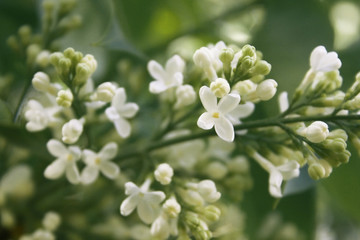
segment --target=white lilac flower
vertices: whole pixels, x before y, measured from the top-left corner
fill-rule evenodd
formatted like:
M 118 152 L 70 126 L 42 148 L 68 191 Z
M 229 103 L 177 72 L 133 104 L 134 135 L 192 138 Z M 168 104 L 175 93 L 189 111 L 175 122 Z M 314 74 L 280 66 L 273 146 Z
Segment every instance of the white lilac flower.
M 86 165 L 84 169 L 81 174 L 81 182 L 85 184 L 89 184 L 95 181 L 98 176 L 100 170 L 107 178 L 113 179 L 117 177 L 120 171 L 119 167 L 115 163 L 108 161 L 116 156 L 117 150 L 118 149 L 116 143 L 110 142 L 101 149 L 99 153 L 96 153 L 91 150 L 85 149 L 83 152 L 83 159 Z
M 51 179 L 56 179 L 60 177 L 65 173 L 67 178 L 71 184 L 75 184 L 79 183 L 80 179 L 79 171 L 77 167 L 76 163 L 81 157 L 81 151 L 79 147 L 75 146 L 65 147 L 60 141 L 53 139 L 48 141 L 47 145 L 48 151 L 54 156 L 58 158 L 52 162 L 45 170 L 44 174 L 46 178 Z
M 203 105 L 207 112 L 203 113 L 198 119 L 197 124 L 200 128 L 207 130 L 214 127 L 217 134 L 220 138 L 231 143 L 234 139 L 234 128 L 230 120 L 228 119 L 227 114 L 229 113 L 237 107 L 240 101 L 240 96 L 235 93 L 231 93 L 220 99 L 219 103 L 217 103 L 217 98 L 213 92 L 211 91 L 209 87 L 203 86 L 199 92 L 200 98 Z
M 178 220 L 177 218 L 171 218 L 166 214 L 164 212 L 158 216 L 152 224 L 151 227 L 150 231 L 151 235 L 157 239 L 162 240 L 168 239 L 169 235 L 176 236 L 178 235 L 178 230 L 177 226 Z
M 319 143 L 325 140 L 329 134 L 328 126 L 325 122 L 319 121 L 315 121 L 306 128 L 305 128 L 303 133 L 308 140 L 314 143 Z
M 163 185 L 167 185 L 171 182 L 173 174 L 174 174 L 173 171 L 172 167 L 169 164 L 165 163 L 161 163 L 157 168 L 154 173 L 155 179 Z
M 155 80 L 151 82 L 149 86 L 149 90 L 151 93 L 158 94 L 165 91 L 170 88 L 182 85 L 183 81 L 183 72 L 185 67 L 185 63 L 181 57 L 177 55 L 175 55 L 169 59 L 166 64 L 165 69 L 156 61 L 152 60 L 148 63 L 147 67 L 150 74 Z
M 298 177 L 300 173 L 300 169 L 299 171 L 300 166 L 298 162 L 294 160 L 290 160 L 282 165 L 276 166 L 268 160 L 263 157 L 263 156 L 256 152 L 255 151 L 252 155 L 252 156 L 269 174 L 269 192 L 272 196 L 277 198 L 281 198 L 283 194 L 282 195 L 281 187 L 283 180 L 289 180 L 293 178 Z
M 122 203 L 120 207 L 120 213 L 124 216 L 129 216 L 137 207 L 137 212 L 140 219 L 145 223 L 149 224 L 153 222 L 159 215 L 160 211 L 160 204 L 165 198 L 165 194 L 161 191 L 151 191 L 153 192 L 148 191 L 151 182 L 148 178 L 140 188 L 132 182 L 127 182 L 125 185 L 125 194 L 129 196 Z
M 336 52 L 327 52 L 327 51 L 324 46 L 317 46 L 312 52 L 310 58 L 310 63 L 311 69 L 315 72 L 327 72 L 337 70 L 341 67 L 341 62 Z
M 84 117 L 79 120 L 77 119 L 73 119 L 64 124 L 62 128 L 62 140 L 64 143 L 71 144 L 75 143 L 79 138 L 81 135 L 83 131 L 83 125 L 85 121 Z
M 215 184 L 212 180 L 204 180 L 200 182 L 199 182 L 197 186 L 197 189 L 200 194 L 204 199 L 206 201 L 210 203 L 214 203 L 215 202 L 221 197 L 221 193 L 217 191 Z
M 182 85 L 176 88 L 176 101 L 174 107 L 176 109 L 183 108 L 181 107 L 187 106 L 195 102 L 196 98 L 196 93 L 191 85 Z
M 6 172 L 3 176 L 0 182 L 0 191 L 4 198 L 4 201 L 7 196 L 14 197 L 20 199 L 28 197 L 33 193 L 34 189 L 34 183 L 32 179 L 32 170 L 29 166 L 25 165 L 16 165 Z
M 105 112 L 109 120 L 113 122 L 118 133 L 121 137 L 125 138 L 129 136 L 131 131 L 131 127 L 129 122 L 125 119 L 133 117 L 137 112 L 139 108 L 137 104 L 135 103 L 126 103 L 126 93 L 124 88 L 118 88 L 116 91 L 115 95 L 112 100 L 111 105 L 111 106 L 106 109 Z
M 54 116 L 54 115 L 60 111 L 60 107 L 54 107 L 44 108 L 41 103 L 35 100 L 30 100 L 27 104 L 26 106 L 25 117 L 27 121 L 28 121 L 26 125 L 26 129 L 31 132 L 40 131 L 59 122 L 59 119 Z

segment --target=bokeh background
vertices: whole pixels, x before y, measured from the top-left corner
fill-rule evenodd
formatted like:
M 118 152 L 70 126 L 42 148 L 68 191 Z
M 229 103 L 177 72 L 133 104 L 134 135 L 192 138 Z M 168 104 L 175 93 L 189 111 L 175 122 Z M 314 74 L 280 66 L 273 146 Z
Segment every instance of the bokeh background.
M 175 52 L 190 60 L 196 48 L 221 40 L 227 43 L 242 46 L 248 42 L 264 53 L 264 59 L 273 64 L 270 76 L 279 83 L 278 91 L 293 91 L 309 67 L 309 55 L 313 48 L 322 44 L 329 50 L 337 51 L 343 64 L 340 71 L 344 79 L 344 89 L 352 83 L 355 75 L 360 69 L 360 2 L 356 0 L 340 1 L 336 0 L 165 0 L 80 0 L 76 10 L 83 16 L 83 26 L 58 41 L 58 48 L 62 50 L 68 47 L 72 47 L 81 52 L 94 54 L 100 64 L 94 80 L 99 82 L 115 80 L 124 85 L 128 85 L 139 91 L 146 89 L 148 82 L 139 81 L 140 76 L 150 79 L 146 73 L 146 64 L 149 59 L 156 59 L 162 63 Z M 242 207 L 246 214 L 246 231 L 250 239 L 256 239 L 269 216 L 275 221 L 289 223 L 289 228 L 296 227 L 306 239 L 314 239 L 316 234 L 318 239 L 360 239 L 359 223 L 360 219 L 360 159 L 357 151 L 353 148 L 352 156 L 349 163 L 337 168 L 329 178 L 315 183 L 307 177 L 305 170 L 301 178 L 294 183 L 299 190 L 290 194 L 277 203 L 267 193 L 268 175 L 255 164 L 251 165 L 255 188 L 243 196 Z M 7 120 L 14 109 L 19 98 L 25 76 L 18 74 L 17 56 L 13 55 L 6 43 L 8 36 L 15 34 L 20 26 L 28 23 L 35 32 L 40 30 L 40 1 L 32 0 L 0 0 L 0 126 Z M 21 135 L 22 131 L 8 130 L 0 127 L 1 141 L 25 148 L 35 147 L 45 151 L 41 143 L 32 145 L 26 135 Z M 5 173 L 8 165 L 7 160 L 13 148 L 5 148 L 3 142 L 0 147 L 0 176 Z M 276 111 L 277 103 L 275 98 L 268 105 L 259 107 L 255 113 L 259 116 L 270 116 Z M 117 74 L 130 66 L 133 73 L 130 78 Z M 327 235 L 320 235 L 319 230 L 323 228 Z

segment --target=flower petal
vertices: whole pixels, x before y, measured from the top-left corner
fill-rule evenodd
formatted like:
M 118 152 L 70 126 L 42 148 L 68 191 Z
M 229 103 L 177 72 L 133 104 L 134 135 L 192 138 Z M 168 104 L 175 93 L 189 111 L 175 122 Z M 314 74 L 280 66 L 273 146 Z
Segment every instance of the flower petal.
M 249 116 L 253 113 L 255 106 L 252 102 L 246 102 L 245 104 L 237 105 L 234 110 L 231 111 L 226 115 L 233 125 L 238 124 L 240 124 L 241 123 L 239 119 L 245 118 Z
M 205 130 L 211 129 L 214 125 L 214 118 L 213 118 L 211 113 L 207 112 L 206 112 L 201 115 L 200 116 L 197 122 L 198 127 L 199 127 Z
M 319 71 L 327 72 L 337 70 L 340 68 L 342 63 L 341 62 L 336 52 L 329 52 L 326 56 L 321 59 L 319 66 Z
M 118 148 L 117 144 L 114 142 L 109 142 L 111 143 L 107 143 L 100 151 L 98 155 L 99 155 L 100 159 L 104 160 L 108 160 L 114 158 L 116 156 Z
M 115 107 L 108 107 L 105 111 L 107 117 L 110 121 L 114 121 L 118 119 L 120 116 L 118 112 Z
M 184 61 L 180 56 L 176 55 L 175 55 L 169 59 L 166 64 L 165 68 L 167 73 L 171 75 L 173 75 L 178 72 L 183 72 L 185 66 L 185 62 Z
M 150 82 L 149 89 L 150 92 L 154 94 L 157 94 L 162 92 L 166 90 L 167 90 L 168 86 L 166 86 L 164 81 L 159 81 L 158 80 Z
M 94 182 L 97 178 L 99 174 L 99 169 L 96 167 L 92 165 L 93 166 L 86 166 L 83 170 L 81 174 L 81 182 L 84 184 L 90 184 Z
M 52 139 L 47 142 L 47 148 L 50 153 L 54 156 L 57 157 L 59 157 L 63 156 L 69 152 L 67 148 L 59 141 L 54 139 Z
M 284 180 L 288 180 L 299 176 L 300 172 L 300 165 L 297 161 L 293 160 L 290 161 L 284 164 L 277 167 L 277 168 L 281 173 L 283 177 Z
M 79 171 L 74 161 L 73 163 L 67 164 L 66 169 L 66 176 L 70 183 L 74 184 L 78 184 L 80 181 L 80 176 Z
M 225 141 L 230 142 L 232 142 L 234 139 L 234 128 L 230 121 L 224 117 L 221 117 L 215 120 L 215 130 L 218 136 Z
M 280 172 L 276 170 L 270 172 L 269 183 L 269 193 L 274 197 L 278 198 L 282 197 L 281 186 L 283 179 L 283 178 Z
M 126 120 L 120 117 L 120 118 L 114 121 L 114 124 L 116 129 L 118 133 L 121 137 L 126 138 L 130 135 L 131 130 L 131 126 L 129 122 Z
M 166 196 L 165 195 L 162 191 L 153 191 L 155 192 L 150 192 L 146 193 L 145 198 L 147 202 L 151 202 L 155 204 L 159 204 L 164 200 Z
M 58 159 L 53 162 L 46 168 L 44 172 L 44 176 L 49 179 L 56 179 L 60 177 L 64 172 L 65 171 L 66 163 L 63 159 Z
M 115 179 L 118 175 L 120 171 L 119 166 L 112 162 L 106 161 L 104 162 L 102 162 L 99 167 L 100 167 L 101 172 L 107 177 L 111 179 Z
M 208 112 L 212 112 L 217 110 L 217 99 L 216 97 L 209 87 L 205 86 L 203 86 L 202 88 L 201 86 L 199 93 L 200 99 L 204 107 Z
M 124 88 L 118 88 L 116 91 L 114 96 L 112 100 L 111 106 L 114 107 L 115 107 L 115 109 L 119 111 L 125 103 L 126 99 L 126 93 Z
M 128 103 L 124 105 L 120 111 L 119 111 L 121 116 L 127 118 L 131 118 L 136 114 L 139 109 L 139 106 L 135 103 Z
M 280 111 L 282 113 L 286 111 L 289 107 L 288 94 L 286 91 L 280 93 L 278 99 Z
M 153 78 L 159 81 L 165 81 L 163 80 L 167 77 L 166 76 L 165 72 L 162 66 L 157 62 L 153 60 L 152 60 L 150 61 L 149 62 L 147 66 L 148 70 L 148 71 Z
M 140 200 L 139 195 L 135 194 L 137 195 L 132 195 L 126 198 L 122 203 L 120 207 L 120 211 L 121 215 L 126 216 L 130 215 L 134 210 L 137 206 Z
M 139 217 L 143 222 L 147 224 L 151 224 L 156 218 L 159 215 L 160 211 L 160 205 L 156 205 L 143 199 L 139 202 L 139 203 L 137 207 L 137 212 Z
M 76 161 L 80 159 L 82 155 L 82 153 L 81 149 L 77 146 L 71 146 L 68 148 L 68 152 L 72 154 L 73 157 L 73 161 Z
M 221 113 L 226 114 L 233 110 L 239 105 L 240 99 L 240 95 L 236 93 L 231 93 L 225 96 L 219 101 L 218 108 Z
M 140 192 L 140 188 L 135 184 L 132 182 L 129 182 L 125 183 L 125 194 L 127 195 L 131 195 L 138 194 Z
M 317 69 L 319 65 L 321 60 L 327 53 L 327 52 L 324 46 L 317 46 L 312 52 L 310 56 L 310 64 L 311 68 L 317 71 Z
M 87 149 L 83 150 L 83 160 L 86 164 L 87 165 L 93 165 L 95 164 L 95 160 L 97 156 L 97 154 L 91 150 Z

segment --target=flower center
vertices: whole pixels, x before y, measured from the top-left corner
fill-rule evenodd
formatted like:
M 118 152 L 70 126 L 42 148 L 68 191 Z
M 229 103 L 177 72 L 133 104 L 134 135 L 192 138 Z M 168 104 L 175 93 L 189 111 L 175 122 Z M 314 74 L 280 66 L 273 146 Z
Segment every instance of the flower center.
M 95 164 L 99 165 L 101 162 L 101 160 L 98 156 L 95 160 Z
M 72 154 L 68 154 L 67 157 L 67 161 L 72 161 L 73 159 L 73 158 Z
M 212 115 L 213 118 L 219 118 L 220 115 L 219 112 L 214 112 Z

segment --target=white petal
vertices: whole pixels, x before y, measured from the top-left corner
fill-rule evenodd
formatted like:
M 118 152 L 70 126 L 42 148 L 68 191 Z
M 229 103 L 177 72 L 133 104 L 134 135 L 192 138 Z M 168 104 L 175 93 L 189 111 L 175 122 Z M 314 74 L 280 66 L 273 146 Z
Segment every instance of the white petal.
M 318 70 L 321 71 L 325 72 L 337 70 L 341 67 L 341 62 L 336 52 L 330 52 L 321 60 L 320 65 Z
M 327 52 L 324 46 L 317 46 L 312 52 L 310 58 L 310 64 L 311 68 L 315 70 L 316 72 L 321 60 L 327 53 Z
M 164 200 L 166 196 L 165 195 L 162 191 L 153 191 L 155 192 L 150 192 L 146 193 L 145 197 L 147 202 L 150 202 L 155 204 L 159 204 Z
M 300 169 L 300 165 L 297 161 L 293 160 L 282 165 L 277 167 L 277 168 L 281 173 L 283 177 L 284 180 L 288 180 L 299 176 L 300 172 L 299 167 Z
M 70 183 L 74 184 L 78 184 L 80 181 L 80 176 L 79 171 L 74 161 L 73 163 L 67 164 L 66 169 L 66 176 Z
M 111 142 L 107 144 L 100 150 L 99 154 L 100 159 L 104 160 L 108 160 L 114 158 L 116 156 L 118 148 L 117 144 L 115 142 Z
M 163 80 L 167 77 L 166 76 L 165 72 L 162 66 L 157 62 L 153 60 L 152 60 L 148 63 L 147 67 L 150 74 L 153 78 L 160 81 L 165 81 Z
M 70 146 L 68 149 L 69 153 L 71 153 L 73 157 L 73 161 L 76 161 L 80 159 L 82 155 L 81 149 L 77 146 Z
M 26 124 L 26 128 L 29 132 L 33 132 L 40 131 L 46 128 L 47 126 L 47 121 L 39 122 L 38 122 L 31 121 Z
M 112 121 L 117 120 L 120 116 L 116 108 L 114 107 L 108 107 L 105 111 L 106 115 L 110 121 Z
M 126 120 L 122 118 L 120 118 L 116 120 L 115 119 L 114 124 L 116 129 L 118 133 L 121 137 L 126 138 L 130 135 L 131 129 L 130 123 Z
M 112 100 L 111 106 L 114 107 L 119 111 L 125 103 L 126 99 L 126 93 L 124 88 L 118 88 L 115 93 L 115 95 Z
M 97 154 L 91 150 L 87 149 L 83 150 L 83 160 L 86 164 L 87 165 L 93 165 L 95 164 L 95 160 L 97 156 Z
M 103 162 L 99 165 L 101 172 L 107 177 L 111 179 L 115 179 L 118 175 L 120 171 L 119 167 L 115 163 L 107 161 Z
M 215 120 L 215 130 L 218 136 L 225 141 L 230 142 L 232 142 L 234 139 L 234 130 L 233 126 L 229 120 L 224 117 L 221 117 Z
M 44 176 L 49 179 L 56 179 L 60 177 L 64 173 L 66 165 L 66 162 L 62 159 L 58 159 L 53 162 L 46 168 L 44 172 Z
M 135 184 L 132 182 L 129 182 L 125 183 L 125 194 L 127 195 L 131 195 L 138 194 L 140 191 L 139 187 Z
M 211 113 L 207 112 L 204 112 L 199 118 L 197 122 L 198 127 L 199 127 L 206 130 L 211 129 L 214 125 L 214 118 L 213 118 Z
M 286 91 L 280 93 L 278 98 L 280 111 L 282 113 L 286 111 L 289 107 L 288 94 Z
M 235 93 L 232 93 L 225 96 L 219 101 L 218 108 L 220 112 L 224 114 L 228 113 L 233 110 L 237 107 L 240 101 L 240 95 Z
M 48 151 L 54 156 L 56 157 L 60 157 L 66 155 L 64 154 L 68 154 L 68 150 L 60 141 L 53 139 L 52 139 L 48 141 L 47 146 Z
M 83 170 L 81 174 L 81 182 L 84 184 L 90 184 L 94 182 L 97 178 L 99 174 L 99 169 L 97 167 L 93 166 L 86 166 Z
M 139 217 L 143 222 L 147 224 L 151 224 L 156 218 L 159 215 L 160 211 L 160 205 L 156 205 L 147 201 L 144 200 L 146 199 L 142 199 L 139 203 L 137 207 L 137 212 Z
M 162 92 L 166 90 L 167 90 L 168 86 L 165 85 L 164 81 L 151 81 L 149 87 L 149 91 L 154 94 L 157 94 Z
M 175 55 L 169 59 L 166 64 L 165 68 L 167 73 L 172 75 L 176 73 L 177 72 L 183 72 L 185 66 L 185 62 L 184 61 L 180 56 L 176 55 Z
M 136 114 L 139 109 L 139 106 L 135 103 L 129 103 L 125 104 L 119 112 L 121 116 L 127 118 L 131 118 Z
M 277 171 L 273 171 L 270 173 L 269 182 L 269 191 L 272 196 L 278 198 L 282 197 L 281 186 L 283 179 L 283 178 L 280 172 L 276 170 Z
M 120 207 L 120 211 L 121 215 L 126 216 L 130 215 L 137 206 L 139 202 L 139 196 L 137 195 L 132 195 L 128 197 L 122 202 L 122 203 Z
M 199 95 L 202 103 L 204 107 L 208 112 L 212 112 L 217 110 L 217 99 L 216 97 L 209 87 L 205 86 L 204 86 L 200 88 Z
M 179 72 L 177 74 L 176 72 L 173 76 L 173 83 L 172 81 L 171 86 L 181 86 L 183 82 L 183 74 Z
M 250 102 L 246 102 L 245 104 L 242 104 L 235 107 L 235 109 L 228 113 L 227 116 L 229 116 L 232 118 L 236 119 L 238 123 L 237 124 L 241 123 L 240 122 L 239 119 L 245 118 L 251 115 L 253 112 L 255 108 L 255 107 L 254 103 Z

